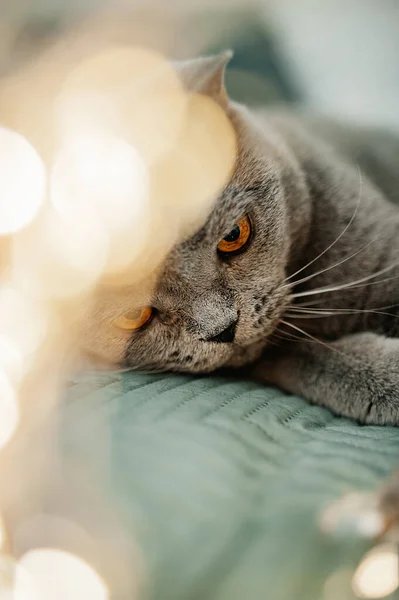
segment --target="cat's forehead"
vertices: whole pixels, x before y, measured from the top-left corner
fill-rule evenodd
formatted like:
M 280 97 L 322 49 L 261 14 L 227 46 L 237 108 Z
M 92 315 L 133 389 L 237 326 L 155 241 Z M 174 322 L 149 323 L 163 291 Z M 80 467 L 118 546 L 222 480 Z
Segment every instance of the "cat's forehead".
M 236 133 L 237 149 L 236 163 L 230 180 L 216 198 L 213 208 L 206 221 L 196 233 L 173 249 L 166 260 L 164 273 L 169 269 L 176 273 L 184 267 L 184 263 L 188 262 L 192 265 L 192 259 L 196 255 L 213 247 L 233 229 L 234 225 L 245 215 L 252 216 L 257 213 L 258 223 L 263 220 L 269 224 L 273 222 L 273 214 L 280 212 L 276 209 L 279 202 L 277 191 L 281 188 L 281 161 L 276 148 L 265 139 L 259 127 L 252 123 L 247 114 L 235 109 L 229 113 Z
M 219 196 L 212 212 L 203 227 L 187 241 L 181 246 L 187 248 L 199 245 L 208 239 L 212 240 L 216 237 L 229 232 L 229 228 L 248 211 L 253 200 L 250 191 L 234 183 L 230 183 Z

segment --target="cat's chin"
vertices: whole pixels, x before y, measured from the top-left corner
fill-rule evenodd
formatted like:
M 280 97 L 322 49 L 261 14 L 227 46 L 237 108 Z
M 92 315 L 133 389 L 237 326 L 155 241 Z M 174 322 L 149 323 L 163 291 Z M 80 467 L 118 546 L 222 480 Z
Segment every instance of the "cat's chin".
M 257 360 L 259 358 L 267 344 L 267 340 L 262 339 L 250 345 L 244 347 L 240 346 L 237 346 L 233 354 L 223 366 L 227 368 L 239 368 Z

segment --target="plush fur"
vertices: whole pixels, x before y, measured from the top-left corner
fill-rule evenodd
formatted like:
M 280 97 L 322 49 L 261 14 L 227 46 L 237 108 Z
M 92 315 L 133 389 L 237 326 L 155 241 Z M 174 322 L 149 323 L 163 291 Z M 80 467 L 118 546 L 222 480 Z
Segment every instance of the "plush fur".
M 110 295 L 106 312 L 94 314 L 96 325 L 95 350 L 130 368 L 205 373 L 224 367 L 246 367 L 254 377 L 300 395 L 337 413 L 365 423 L 399 425 L 399 211 L 395 203 L 399 202 L 399 139 L 383 131 L 361 130 L 323 120 L 267 111 L 252 112 L 229 100 L 222 81 L 230 53 L 175 65 L 187 91 L 209 95 L 225 110 L 235 130 L 237 141 L 237 160 L 233 176 L 219 197 L 206 223 L 195 235 L 172 250 L 164 263 L 149 302 L 157 311 L 150 325 L 131 336 L 113 334 L 106 339 L 100 326 L 134 301 L 137 306 L 137 290 Z M 244 253 L 224 259 L 217 253 L 217 245 L 243 215 L 250 216 L 254 235 Z M 214 338 L 235 324 L 235 337 L 224 344 Z
M 136 368 L 198 372 L 209 372 L 221 367 L 240 367 L 260 358 L 254 369 L 255 376 L 328 407 L 336 413 L 373 424 L 399 424 L 399 295 L 399 210 L 393 203 L 399 199 L 396 168 L 399 160 L 399 140 L 383 132 L 358 130 L 320 120 L 273 112 L 250 113 L 246 108 L 228 100 L 223 84 L 223 73 L 229 54 L 191 61 L 176 66 L 188 90 L 208 94 L 224 108 L 235 129 L 238 146 L 237 164 L 231 180 L 219 197 L 205 225 L 191 238 L 172 250 L 164 264 L 151 300 L 157 314 L 151 324 L 130 338 L 124 350 L 124 365 Z M 246 251 L 223 261 L 216 251 L 219 242 L 245 213 L 249 215 L 253 225 L 253 237 Z M 212 338 L 236 321 L 235 337 L 231 343 L 216 343 Z
M 223 84 L 225 66 L 231 53 L 175 64 L 186 91 L 208 95 L 223 108 L 234 128 L 237 141 L 237 159 L 232 177 L 218 198 L 206 223 L 196 234 L 171 250 L 158 274 L 152 297 L 141 300 L 157 309 L 151 324 L 132 335 L 112 333 L 113 338 L 103 339 L 100 324 L 140 303 L 139 290 L 112 291 L 105 310 L 100 307 L 95 315 L 96 349 L 125 367 L 205 373 L 224 367 L 241 367 L 257 361 L 252 370 L 255 376 L 323 405 L 339 414 L 374 424 L 399 424 L 399 234 L 398 185 L 399 139 L 384 132 L 359 130 L 320 119 L 300 117 L 273 111 L 253 112 L 229 100 Z M 242 254 L 224 258 L 217 253 L 217 245 L 243 215 L 248 215 L 254 228 L 250 243 Z M 213 338 L 236 323 L 234 339 L 223 344 Z

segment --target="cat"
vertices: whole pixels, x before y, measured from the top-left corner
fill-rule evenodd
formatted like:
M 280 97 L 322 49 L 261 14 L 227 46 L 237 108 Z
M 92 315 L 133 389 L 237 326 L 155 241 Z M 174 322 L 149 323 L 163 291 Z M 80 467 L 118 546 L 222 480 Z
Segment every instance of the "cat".
M 375 129 L 363 129 L 335 123 L 327 119 L 295 115 L 286 111 L 259 109 L 253 112 L 229 99 L 223 80 L 230 53 L 178 63 L 176 68 L 187 91 L 208 95 L 225 111 L 237 136 L 237 159 L 232 177 L 217 199 L 213 211 L 199 232 L 170 251 L 159 275 L 150 306 L 143 308 L 125 322 L 135 331 L 117 341 L 122 365 L 127 368 L 198 373 L 208 373 L 221 368 L 244 368 L 250 376 L 303 397 L 342 416 L 373 425 L 399 425 L 399 136 Z
M 379 131 L 364 131 L 316 118 L 294 116 L 280 111 L 250 110 L 229 100 L 224 84 L 224 73 L 231 54 L 227 53 L 218 56 L 197 59 L 178 65 L 180 76 L 188 90 L 210 95 L 227 113 L 237 135 L 238 153 L 234 172 L 204 226 L 192 237 L 173 249 L 165 260 L 149 307 L 137 314 L 143 325 L 123 339 L 123 363 L 125 367 L 197 373 L 207 373 L 223 367 L 242 367 L 252 363 L 253 376 L 326 407 L 336 413 L 365 423 L 399 425 L 399 208 L 399 189 L 397 171 L 399 160 L 399 137 Z

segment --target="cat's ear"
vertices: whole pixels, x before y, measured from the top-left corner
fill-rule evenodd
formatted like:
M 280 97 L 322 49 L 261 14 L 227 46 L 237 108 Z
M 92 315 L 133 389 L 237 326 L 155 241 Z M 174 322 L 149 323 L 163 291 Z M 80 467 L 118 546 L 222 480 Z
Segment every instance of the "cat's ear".
M 217 55 L 206 57 L 202 57 L 178 63 L 176 66 L 179 75 L 185 88 L 190 92 L 206 95 L 210 97 L 219 104 L 222 108 L 226 109 L 228 104 L 228 97 L 225 85 L 225 74 L 226 68 L 233 55 L 233 51 L 229 50 Z

